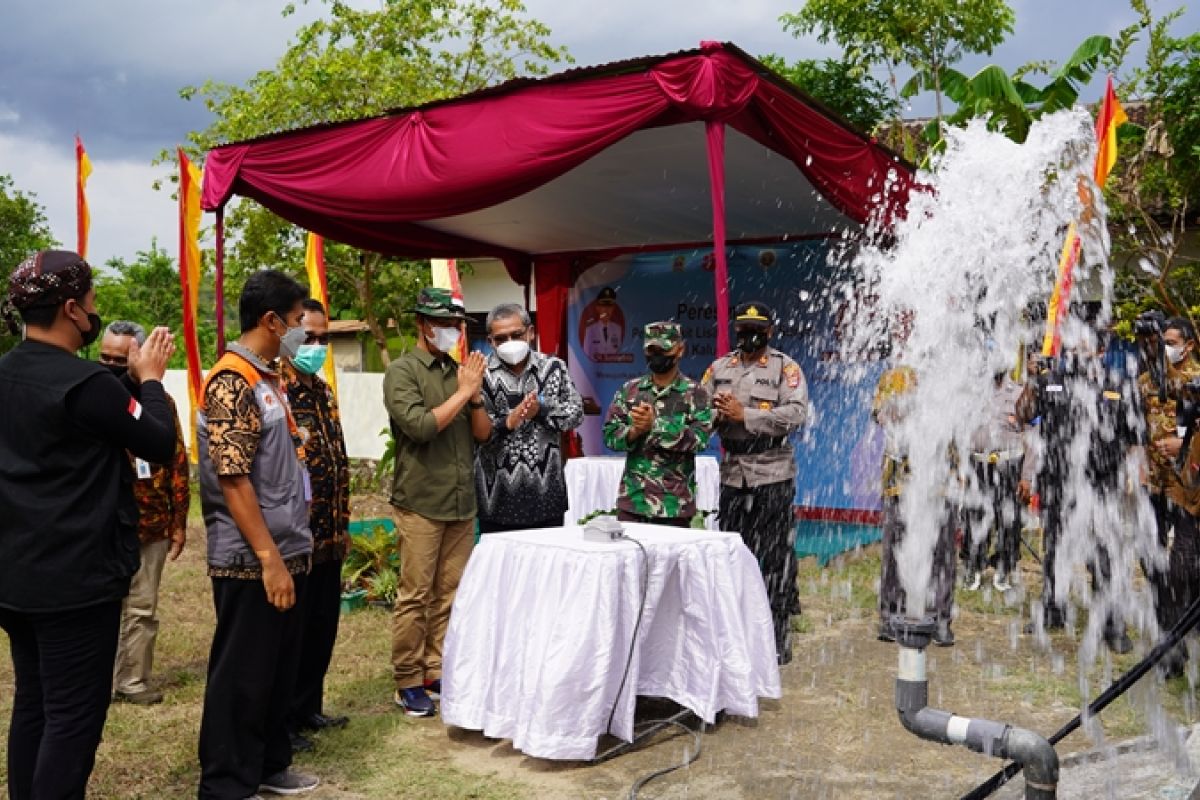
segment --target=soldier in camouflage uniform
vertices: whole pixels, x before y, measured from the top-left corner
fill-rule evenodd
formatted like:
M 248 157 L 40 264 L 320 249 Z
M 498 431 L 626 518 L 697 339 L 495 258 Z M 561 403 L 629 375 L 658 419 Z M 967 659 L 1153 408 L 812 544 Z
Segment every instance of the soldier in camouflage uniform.
M 1195 516 L 1183 501 L 1188 493 L 1175 464 L 1183 444 L 1179 428 L 1179 401 L 1186 385 L 1200 377 L 1200 367 L 1195 358 L 1194 332 L 1188 320 L 1173 318 L 1166 323 L 1161 333 L 1161 342 L 1166 352 L 1164 385 L 1160 387 L 1149 369 L 1138 378 L 1145 412 L 1148 447 L 1150 500 L 1154 509 L 1159 543 L 1167 547 L 1169 530 L 1175 529 L 1166 570 L 1147 568 L 1155 591 L 1157 619 L 1161 628 L 1166 631 L 1176 622 L 1190 601 L 1194 572 L 1200 562 L 1200 530 Z M 1181 674 L 1185 650 L 1179 647 L 1165 670 L 1170 674 Z
M 734 311 L 737 350 L 715 361 L 702 378 L 703 389 L 712 394 L 723 448 L 719 510 L 722 530 L 738 531 L 759 562 L 772 610 L 779 663 L 787 663 L 791 657 L 791 616 L 801 612 L 796 583 L 794 502 L 797 465 L 788 435 L 798 430 L 808 417 L 809 401 L 805 379 L 796 361 L 768 345 L 774 330 L 774 316 L 767 304 L 757 302 L 740 304 Z
M 607 414 L 603 430 L 604 442 L 610 450 L 628 452 L 618 500 L 618 520 L 655 523 L 687 528 L 696 512 L 695 493 L 695 455 L 706 448 L 713 427 L 713 413 L 707 392 L 694 381 L 679 372 L 679 362 L 684 350 L 682 333 L 678 323 L 663 321 L 645 325 L 643 343 L 649 374 L 625 383 L 616 393 Z

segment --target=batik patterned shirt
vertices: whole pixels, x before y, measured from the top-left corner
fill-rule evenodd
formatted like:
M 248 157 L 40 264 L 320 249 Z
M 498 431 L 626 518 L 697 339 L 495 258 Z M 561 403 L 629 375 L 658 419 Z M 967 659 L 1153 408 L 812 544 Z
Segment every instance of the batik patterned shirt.
M 480 519 L 503 526 L 560 523 L 567 507 L 567 495 L 561 451 L 562 434 L 579 426 L 583 418 L 582 400 L 569 375 L 565 363 L 555 357 L 531 351 L 525 369 L 516 374 L 493 353 L 489 358 L 482 391 L 485 408 L 494 423 L 490 440 L 476 450 L 476 492 Z M 507 417 L 531 391 L 540 398 L 537 414 L 510 431 L 507 426 Z
M 339 410 L 331 387 L 318 376 L 311 376 L 311 385 L 305 385 L 294 367 L 284 361 L 280 371 L 291 411 L 304 442 L 304 461 L 311 483 L 310 527 L 313 537 L 313 564 L 342 559 L 348 539 L 348 526 L 350 518 L 350 497 L 349 464 Z
M 129 456 L 135 479 L 133 489 L 139 512 L 138 535 L 141 544 L 145 545 L 167 539 L 172 531 L 186 529 L 187 517 L 190 502 L 188 457 L 175 403 L 168 393 L 166 399 L 175 423 L 176 441 L 174 456 L 169 464 L 146 464 L 132 455 Z

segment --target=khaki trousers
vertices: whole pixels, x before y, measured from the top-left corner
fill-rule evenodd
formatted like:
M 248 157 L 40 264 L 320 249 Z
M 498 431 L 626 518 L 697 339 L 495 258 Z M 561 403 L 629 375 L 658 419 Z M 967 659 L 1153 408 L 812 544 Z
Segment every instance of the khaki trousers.
M 169 539 L 141 545 L 141 566 L 132 579 L 129 594 L 123 602 L 120 629 L 120 636 L 114 670 L 114 691 L 132 694 L 147 690 L 152 667 L 154 647 L 159 627 L 157 612 L 159 587 L 170 544 Z
M 432 520 L 410 511 L 395 509 L 393 513 L 398 533 L 400 560 L 399 588 L 393 612 L 392 631 L 392 659 L 394 679 L 398 688 L 412 688 L 441 677 L 443 645 L 456 590 L 473 546 L 475 518 L 449 522 Z

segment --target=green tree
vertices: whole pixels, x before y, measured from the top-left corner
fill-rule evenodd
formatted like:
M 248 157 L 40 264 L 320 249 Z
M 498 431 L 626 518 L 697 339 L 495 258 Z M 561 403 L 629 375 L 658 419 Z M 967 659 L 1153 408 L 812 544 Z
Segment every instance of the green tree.
M 1112 50 L 1113 41 L 1105 36 L 1093 36 L 1085 40 L 1061 66 L 1041 62 L 1020 68 L 1011 77 L 1001 66 L 988 65 L 970 77 L 950 68 L 942 69 L 941 86 L 947 97 L 957 105 L 956 111 L 943 120 L 946 124 L 962 126 L 974 118 L 986 118 L 989 129 L 1000 131 L 1015 141 L 1023 143 L 1033 122 L 1041 116 L 1074 106 L 1079 98 L 1082 87 L 1088 83 Z M 902 90 L 903 96 L 910 97 L 930 87 L 933 77 L 928 71 L 918 71 Z M 925 128 L 925 140 L 935 147 L 941 140 L 941 126 L 936 119 Z M 1049 80 L 1039 88 L 1025 78 L 1033 72 L 1049 72 Z
M 35 195 L 17 189 L 10 175 L 0 175 L 0 291 L 5 291 L 8 284 L 8 278 L 14 268 L 32 253 L 58 245 L 51 233 L 42 207 L 37 203 Z M 18 338 L 10 334 L 5 324 L 0 320 L 0 353 L 6 352 L 18 342 Z
M 96 283 L 96 304 L 106 323 L 120 318 L 142 324 L 148 331 L 156 326 L 166 325 L 179 336 L 182 330 L 182 301 L 180 281 L 176 261 L 152 240 L 149 250 L 139 251 L 132 262 L 117 258 L 109 259 L 105 271 L 98 271 Z M 201 357 L 207 367 L 215 360 L 216 336 L 213 308 L 215 299 L 209 282 L 202 276 L 199 298 L 198 329 Z M 179 369 L 186 368 L 186 357 L 182 339 L 177 337 L 176 350 L 168 366 Z
M 198 157 L 217 144 L 322 122 L 352 119 L 460 95 L 516 77 L 547 74 L 551 65 L 571 59 L 565 50 L 548 44 L 549 28 L 526 16 L 521 0 L 382 0 L 377 8 L 358 10 L 339 0 L 325 0 L 329 16 L 302 27 L 274 68 L 258 72 L 242 86 L 211 81 L 181 90 L 184 99 L 200 98 L 216 119 L 209 128 L 189 135 L 191 149 Z M 402 310 L 410 307 L 418 287 L 428 280 L 428 264 L 384 257 L 329 243 L 326 253 L 333 315 L 361 314 L 385 363 L 391 354 L 385 324 L 389 317 L 410 325 Z M 247 274 L 262 267 L 286 268 L 303 278 L 304 234 L 251 201 L 232 204 L 227 213 L 229 296 L 233 296 Z M 295 12 L 290 3 L 283 14 Z
M 899 104 L 889 94 L 886 86 L 871 75 L 856 70 L 848 63 L 831 59 L 818 60 L 804 59 L 789 63 L 780 55 L 768 54 L 759 59 L 766 65 L 862 130 L 870 133 L 884 122 L 895 117 L 899 111 Z
M 1112 66 L 1120 70 L 1132 42 L 1144 37 L 1147 43 L 1145 62 L 1120 75 L 1119 90 L 1137 124 L 1123 125 L 1119 142 L 1120 160 L 1105 189 L 1114 251 L 1126 257 L 1119 265 L 1116 288 L 1118 315 L 1126 322 L 1148 307 L 1163 307 L 1171 314 L 1200 319 L 1200 263 L 1193 243 L 1197 235 L 1196 209 L 1200 207 L 1200 105 L 1200 33 L 1176 38 L 1170 28 L 1182 14 L 1183 8 L 1155 18 L 1146 0 L 1130 0 L 1140 19 L 1119 33 Z
M 781 15 L 784 30 L 797 37 L 814 33 L 822 44 L 832 41 L 843 48 L 846 61 L 860 70 L 879 65 L 887 67 L 893 89 L 897 95 L 896 70 L 902 65 L 917 71 L 927 71 L 932 79 L 930 88 L 934 92 L 938 120 L 943 116 L 941 75 L 944 69 L 960 60 L 965 53 L 989 53 L 1013 31 L 1014 13 L 1004 0 L 808 0 L 800 11 Z

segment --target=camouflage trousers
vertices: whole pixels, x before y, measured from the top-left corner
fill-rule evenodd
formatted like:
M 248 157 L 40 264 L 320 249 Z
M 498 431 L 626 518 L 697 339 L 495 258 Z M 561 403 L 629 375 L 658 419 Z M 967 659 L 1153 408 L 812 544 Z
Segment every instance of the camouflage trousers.
M 759 562 L 771 607 L 777 651 L 781 663 L 787 663 L 791 656 L 791 616 L 801 612 L 797 586 L 797 564 L 795 556 L 795 526 L 793 508 L 795 488 L 792 480 L 750 488 L 722 485 L 719 500 L 719 517 L 721 530 L 739 532 L 747 546 Z

